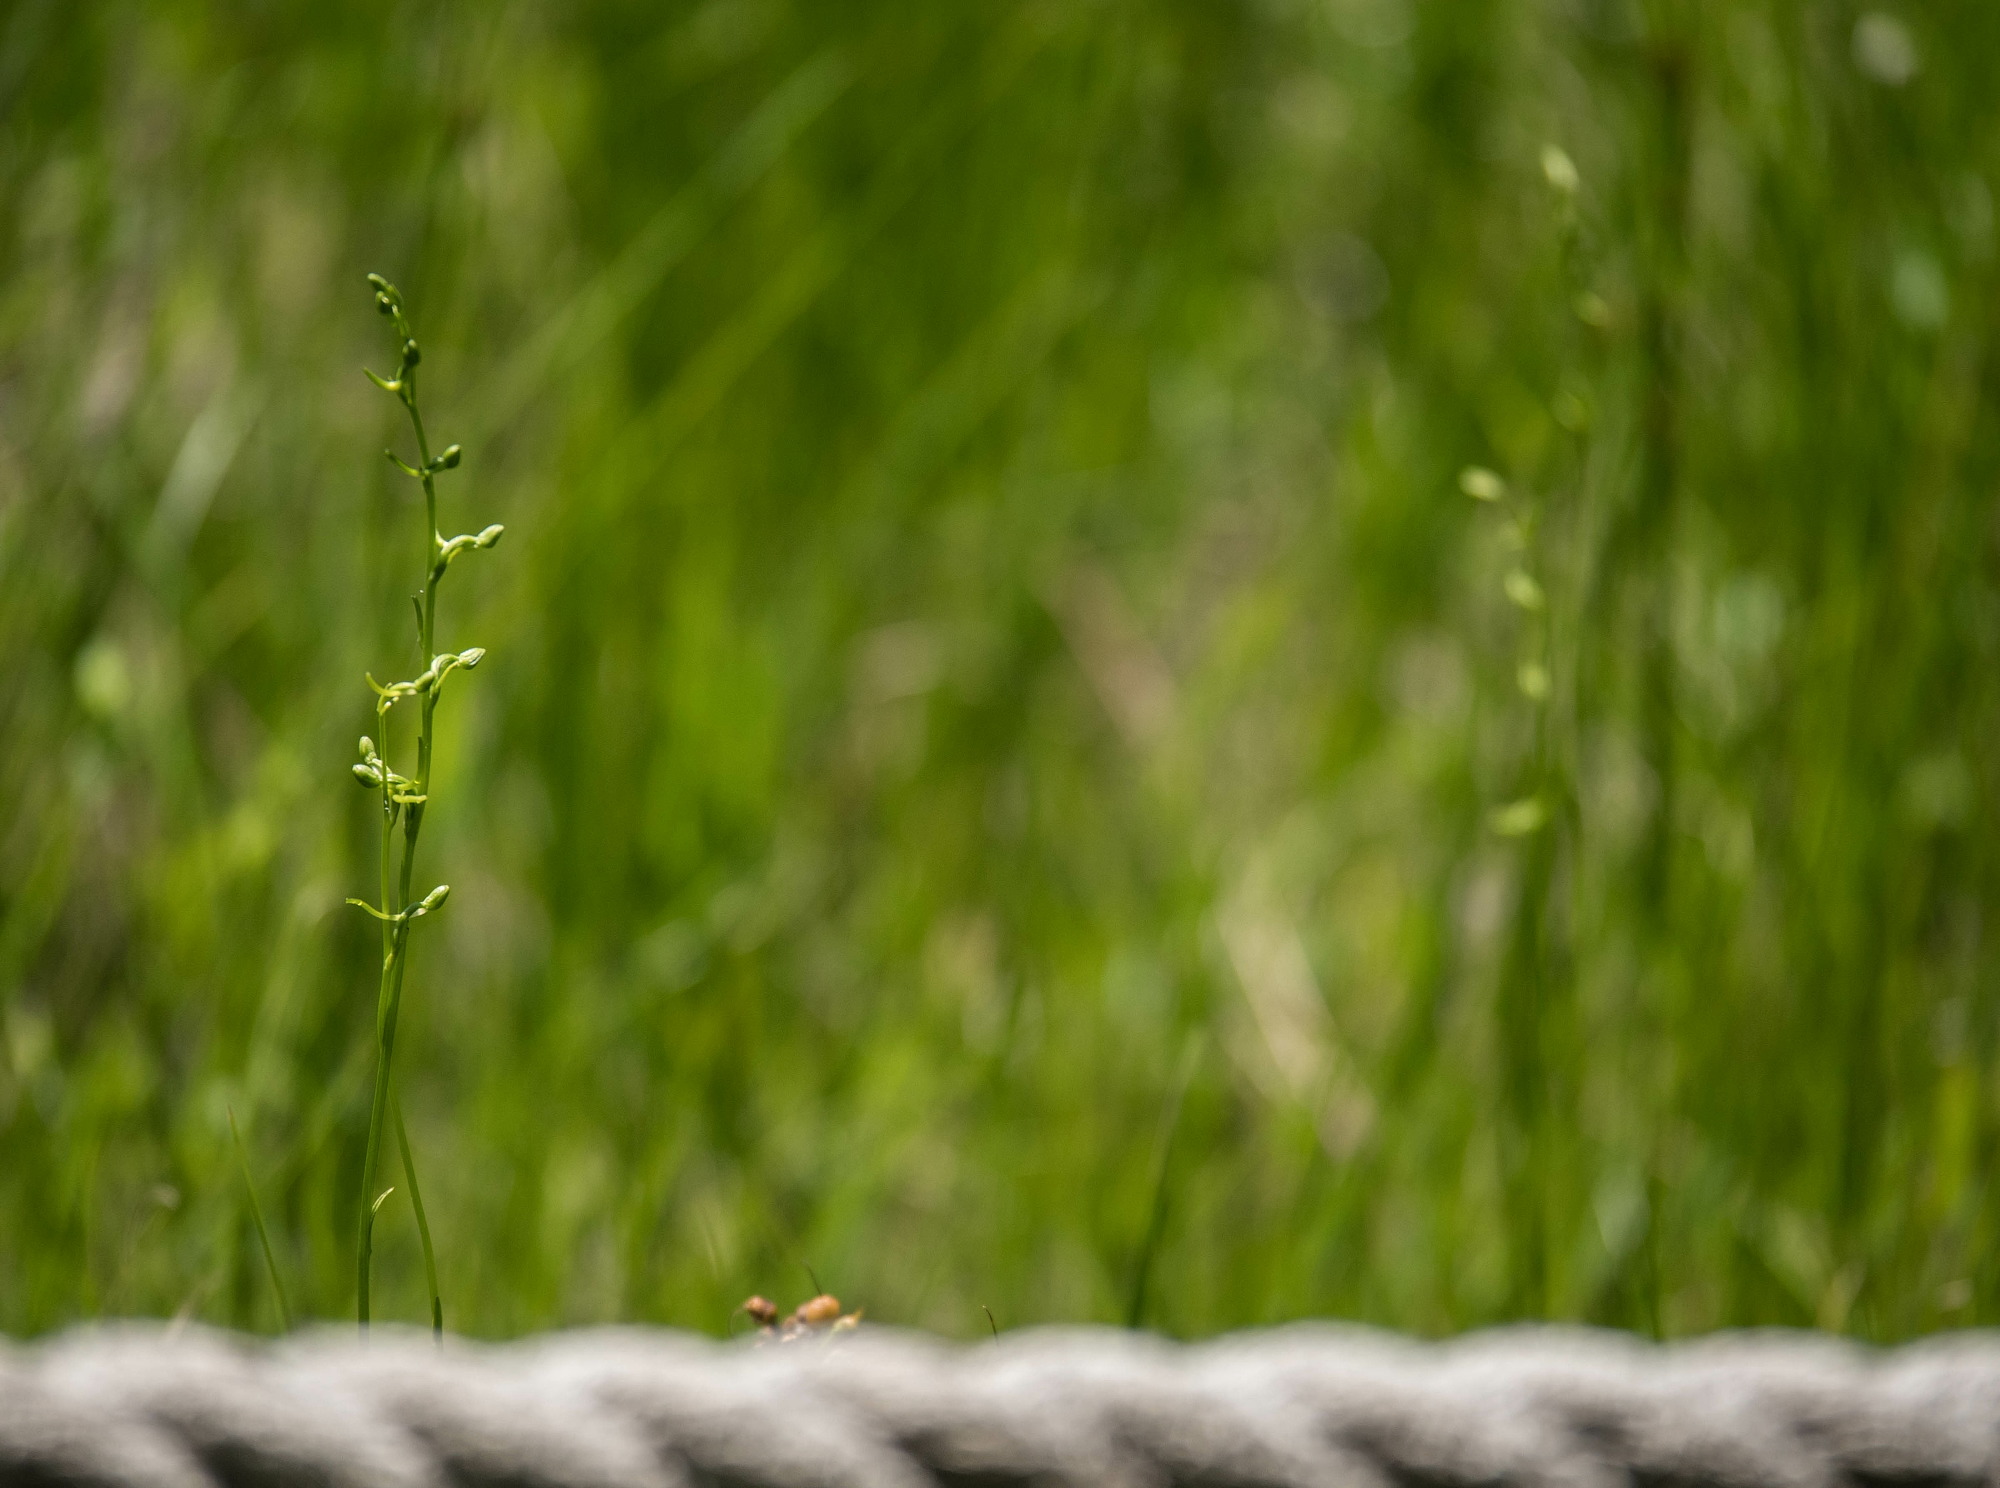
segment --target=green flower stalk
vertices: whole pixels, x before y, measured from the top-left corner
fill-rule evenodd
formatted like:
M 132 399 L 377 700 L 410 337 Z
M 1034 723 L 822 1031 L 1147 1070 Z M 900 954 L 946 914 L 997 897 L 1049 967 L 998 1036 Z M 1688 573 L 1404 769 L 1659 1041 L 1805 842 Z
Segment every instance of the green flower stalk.
M 368 675 L 386 751 L 388 714 L 399 702 L 416 702 L 419 716 L 414 776 L 396 772 L 369 736 L 361 737 L 354 776 L 378 794 L 380 811 L 379 864 L 381 905 L 348 899 L 381 922 L 382 956 L 376 1015 L 377 1061 L 363 1172 L 357 1253 L 357 1317 L 364 1330 L 370 1322 L 370 1274 L 374 1218 L 392 1190 L 376 1191 L 381 1147 L 389 1123 L 396 1125 L 404 1171 L 418 1214 L 435 1331 L 442 1337 L 443 1317 L 428 1226 L 423 1218 L 410 1151 L 398 1109 L 392 1106 L 392 1062 L 411 928 L 415 921 L 443 907 L 450 886 L 441 884 L 418 899 L 411 896 L 415 853 L 430 795 L 436 708 L 447 676 L 476 667 L 485 654 L 482 647 L 440 654 L 435 648 L 438 586 L 453 561 L 466 552 L 493 547 L 504 531 L 500 525 L 446 540 L 438 530 L 436 476 L 459 465 L 462 451 L 455 443 L 433 457 L 418 406 L 416 373 L 422 355 L 408 325 L 400 292 L 380 275 L 368 275 L 378 311 L 391 320 L 399 353 L 399 368 L 393 379 L 366 372 L 374 383 L 400 400 L 410 419 L 419 458 L 415 466 L 385 450 L 389 462 L 422 485 L 425 506 L 424 583 L 415 604 L 421 654 L 427 667 L 416 679 L 382 684 Z M 398 824 L 402 829 L 399 862 L 395 842 Z

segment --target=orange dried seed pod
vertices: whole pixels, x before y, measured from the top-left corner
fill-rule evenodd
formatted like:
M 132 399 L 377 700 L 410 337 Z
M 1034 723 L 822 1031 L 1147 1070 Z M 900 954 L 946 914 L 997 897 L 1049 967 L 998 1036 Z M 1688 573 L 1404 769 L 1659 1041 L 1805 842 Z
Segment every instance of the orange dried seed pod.
M 816 1326 L 831 1322 L 841 1315 L 841 1307 L 838 1299 L 829 1294 L 821 1294 L 800 1305 L 795 1315 L 797 1320 L 811 1326 Z

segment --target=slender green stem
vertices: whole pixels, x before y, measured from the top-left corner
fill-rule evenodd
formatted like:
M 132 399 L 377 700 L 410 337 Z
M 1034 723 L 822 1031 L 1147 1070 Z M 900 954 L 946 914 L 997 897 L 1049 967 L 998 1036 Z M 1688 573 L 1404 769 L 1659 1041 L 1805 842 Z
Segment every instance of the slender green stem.
M 383 921 L 384 957 L 377 1016 L 378 1056 L 364 1164 L 362 1199 L 367 1206 L 377 1178 L 384 1119 L 390 1096 L 394 1043 L 407 956 L 412 877 L 428 792 L 437 688 L 433 686 L 421 697 L 417 770 L 410 799 L 401 807 L 404 828 L 402 849 L 393 887 L 390 878 L 391 841 L 397 809 L 387 763 L 381 771 L 384 814 L 381 842 L 382 908 L 389 917 Z M 406 358 L 394 388 L 411 421 L 419 452 L 419 469 L 425 497 L 426 530 L 423 595 L 420 611 L 420 659 L 426 667 L 434 656 L 437 587 L 445 568 L 440 559 L 443 543 L 437 531 L 435 482 L 427 436 L 417 405 L 414 344 L 398 303 L 392 312 Z M 365 1330 L 370 1318 L 370 1274 L 373 1220 L 379 1201 L 363 1210 L 358 1257 L 357 1317 Z M 418 1209 L 434 1303 L 434 1317 L 441 1329 L 441 1314 L 427 1228 Z M 406 1174 L 411 1172 L 406 1138 L 397 1118 Z
M 252 1216 L 277 1304 L 283 1330 L 289 1332 L 292 1328 L 292 1317 L 258 1198 L 247 1155 L 232 1107 L 228 1107 L 228 1118 L 248 1197 Z
M 403 1170 L 409 1189 L 420 1238 L 431 1300 L 434 1337 L 441 1345 L 443 1337 L 443 1313 L 431 1236 L 414 1166 L 414 1162 L 399 1101 L 392 1096 L 392 1110 Z
M 426 529 L 423 591 L 416 605 L 423 672 L 417 680 L 384 687 L 374 682 L 386 750 L 387 715 L 399 699 L 415 697 L 420 704 L 415 778 L 397 776 L 369 739 L 363 739 L 356 775 L 379 786 L 382 815 L 379 855 L 381 906 L 355 901 L 382 921 L 383 959 L 377 1004 L 377 1059 L 364 1164 L 357 1261 L 357 1315 L 364 1330 L 370 1320 L 370 1277 L 373 1218 L 381 1199 L 369 1200 L 378 1179 L 382 1140 L 392 1113 L 393 1054 L 413 920 L 441 906 L 449 886 L 440 885 L 419 901 L 412 892 L 415 857 L 431 786 L 435 712 L 443 681 L 451 670 L 477 666 L 483 647 L 444 657 L 435 650 L 438 587 L 453 558 L 471 548 L 490 548 L 505 530 L 497 524 L 446 543 L 437 526 L 436 474 L 459 464 L 460 450 L 455 444 L 433 458 L 417 400 L 418 347 L 410 333 L 398 292 L 379 276 L 370 275 L 378 309 L 392 319 L 402 358 L 394 380 L 369 374 L 379 387 L 395 395 L 408 414 L 418 450 L 418 465 L 410 466 L 389 452 L 389 460 L 423 485 Z M 398 1106 L 392 1115 L 422 1240 L 435 1330 L 442 1335 L 442 1307 L 427 1220 L 417 1191 L 412 1155 Z M 399 861 L 392 840 L 399 815 L 404 829 Z
M 381 906 L 382 965 L 378 993 L 376 1028 L 378 1063 L 375 1096 L 364 1160 L 358 1256 L 357 1301 L 359 1325 L 365 1329 L 370 1321 L 370 1273 L 374 1211 L 368 1200 L 375 1187 L 381 1101 L 384 1095 L 387 1053 L 382 1046 L 384 1024 L 389 1021 L 392 970 L 397 963 L 396 946 L 397 923 L 392 917 L 403 909 L 393 896 L 392 873 L 392 834 L 397 811 L 390 774 L 385 763 L 380 772 L 379 882 Z M 387 708 L 378 706 L 378 718 L 384 726 L 383 743 L 387 748 Z
M 379 1168 L 379 1152 L 389 1091 L 389 1081 L 400 1000 L 407 922 L 385 922 L 386 948 L 378 1000 L 377 1038 L 378 1056 L 367 1143 L 365 1151 L 362 1191 L 364 1207 L 361 1217 L 358 1253 L 358 1321 L 365 1330 L 370 1320 L 370 1279 L 373 1223 L 378 1204 L 371 1202 Z

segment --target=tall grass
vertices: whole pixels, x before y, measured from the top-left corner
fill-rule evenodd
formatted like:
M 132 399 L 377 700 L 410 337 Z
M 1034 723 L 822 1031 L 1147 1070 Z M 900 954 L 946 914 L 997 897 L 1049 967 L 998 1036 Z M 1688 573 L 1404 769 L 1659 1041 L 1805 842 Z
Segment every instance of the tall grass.
M 1428 1331 L 1548 1315 L 1675 1333 L 1730 1323 L 1818 1323 L 1878 1338 L 2000 1317 L 1994 815 L 1993 172 L 1987 9 L 1501 0 L 825 7 L 727 0 L 654 14 L 608 4 L 340 9 L 19 5 L 0 27 L 0 801 L 0 1327 L 140 1311 L 277 1324 L 227 1123 L 240 1116 L 276 1261 L 302 1314 L 346 1312 L 369 1117 L 372 937 L 339 911 L 375 846 L 322 781 L 351 757 L 351 677 L 409 649 L 404 553 L 414 497 L 372 459 L 389 426 L 344 370 L 366 358 L 353 275 L 383 265 L 421 308 L 439 420 L 481 453 L 464 495 L 527 541 L 463 590 L 465 625 L 495 652 L 439 747 L 427 841 L 453 869 L 453 912 L 416 952 L 397 1075 L 459 1326 L 482 1334 L 617 1317 L 722 1329 L 739 1299 L 817 1275 L 868 1317 L 956 1331 L 1131 1315 L 1180 1333 L 1328 1312 Z M 427 1312 L 420 1241 L 399 1203 L 377 1225 L 377 1316 Z M 1464 469 L 1493 471 L 1506 502 L 1467 500 Z

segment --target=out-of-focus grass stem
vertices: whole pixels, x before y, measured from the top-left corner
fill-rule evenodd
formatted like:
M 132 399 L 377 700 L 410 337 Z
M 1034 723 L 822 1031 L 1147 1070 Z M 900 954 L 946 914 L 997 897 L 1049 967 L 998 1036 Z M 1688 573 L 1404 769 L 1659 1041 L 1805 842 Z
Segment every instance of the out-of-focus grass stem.
M 434 1337 L 441 1343 L 443 1335 L 443 1315 L 432 1238 L 415 1171 L 414 1161 L 399 1100 L 392 1095 L 392 1108 L 402 1166 L 410 1191 L 413 1209 L 419 1232 L 428 1288 L 431 1300 Z
M 227 1111 L 232 1138 L 244 1182 L 252 1217 L 278 1309 L 283 1330 L 289 1332 L 293 1326 L 291 1312 L 259 1201 L 247 1154 L 232 1106 Z
M 1170 1206 L 1173 1159 L 1185 1098 L 1199 1063 L 1201 1045 L 1198 1035 L 1191 1035 L 1186 1041 L 1160 1126 L 1147 1223 L 1135 1261 L 1125 1326 L 1135 1329 L 1143 1325 L 1151 1274 L 1158 1249 L 1163 1238 Z

